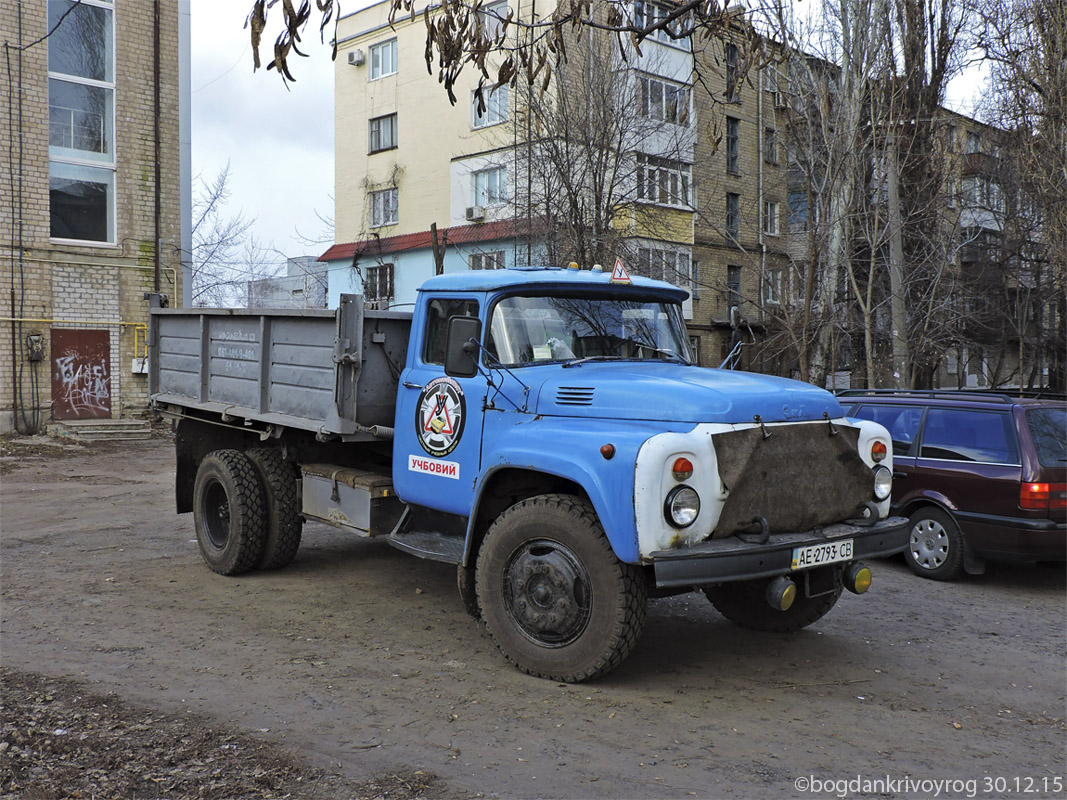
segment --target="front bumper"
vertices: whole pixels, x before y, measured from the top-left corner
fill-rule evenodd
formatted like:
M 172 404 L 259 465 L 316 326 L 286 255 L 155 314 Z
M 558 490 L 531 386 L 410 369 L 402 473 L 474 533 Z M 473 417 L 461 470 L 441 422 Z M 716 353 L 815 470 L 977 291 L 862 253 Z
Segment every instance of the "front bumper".
M 908 544 L 908 525 L 905 517 L 892 517 L 867 527 L 846 523 L 839 523 L 808 531 L 771 535 L 766 543 L 758 544 L 744 541 L 736 535 L 705 541 L 689 547 L 651 553 L 656 587 L 686 587 L 738 581 L 802 572 L 791 568 L 793 549 L 843 539 L 854 539 L 853 560 L 886 556 L 902 552 Z

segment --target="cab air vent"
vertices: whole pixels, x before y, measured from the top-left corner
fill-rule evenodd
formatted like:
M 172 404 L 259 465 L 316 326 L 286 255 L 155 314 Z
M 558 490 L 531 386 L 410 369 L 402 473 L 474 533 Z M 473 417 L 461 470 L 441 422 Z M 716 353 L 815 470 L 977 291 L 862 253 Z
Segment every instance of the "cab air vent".
M 561 387 L 557 390 L 556 401 L 558 405 L 585 406 L 591 406 L 593 402 L 594 387 Z

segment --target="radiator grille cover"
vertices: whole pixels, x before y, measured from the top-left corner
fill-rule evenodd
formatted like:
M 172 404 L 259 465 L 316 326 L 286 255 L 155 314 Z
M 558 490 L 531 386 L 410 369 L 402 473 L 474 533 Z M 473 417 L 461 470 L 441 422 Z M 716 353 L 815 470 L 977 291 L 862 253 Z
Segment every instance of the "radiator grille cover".
M 862 461 L 857 450 L 859 430 L 838 425 L 834 436 L 829 422 L 767 427 L 768 439 L 760 427 L 713 436 L 721 479 L 730 492 L 712 538 L 727 536 L 741 529 L 752 530 L 749 524 L 757 516 L 765 516 L 772 533 L 796 532 L 860 516 L 862 502 L 874 499 L 872 470 Z

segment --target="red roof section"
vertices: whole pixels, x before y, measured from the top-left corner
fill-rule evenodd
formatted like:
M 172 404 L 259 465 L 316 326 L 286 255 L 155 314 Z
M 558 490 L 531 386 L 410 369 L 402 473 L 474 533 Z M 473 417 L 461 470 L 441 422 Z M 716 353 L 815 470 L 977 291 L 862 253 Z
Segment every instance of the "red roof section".
M 334 245 L 319 257 L 317 261 L 347 260 L 364 254 L 381 255 L 419 249 L 430 249 L 432 242 L 432 234 L 428 231 L 381 238 L 377 237 L 353 242 Z M 542 232 L 545 226 L 535 220 L 531 225 L 524 219 L 508 219 L 496 221 L 441 229 L 438 231 L 439 241 L 444 245 L 468 244 L 510 238 L 532 232 Z

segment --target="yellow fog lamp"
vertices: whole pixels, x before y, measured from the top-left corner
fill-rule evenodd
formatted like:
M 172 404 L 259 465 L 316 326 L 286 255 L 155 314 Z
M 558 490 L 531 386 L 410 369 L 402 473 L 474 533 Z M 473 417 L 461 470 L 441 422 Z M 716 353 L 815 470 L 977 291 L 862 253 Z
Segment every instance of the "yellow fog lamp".
M 771 581 L 767 587 L 765 595 L 767 601 L 771 607 L 783 612 L 788 610 L 792 605 L 796 597 L 797 591 L 796 584 L 790 579 L 784 576 L 780 576 Z
M 844 585 L 850 591 L 856 594 L 863 594 L 870 588 L 872 577 L 871 570 L 867 566 L 860 562 L 853 562 L 846 570 L 844 576 Z

